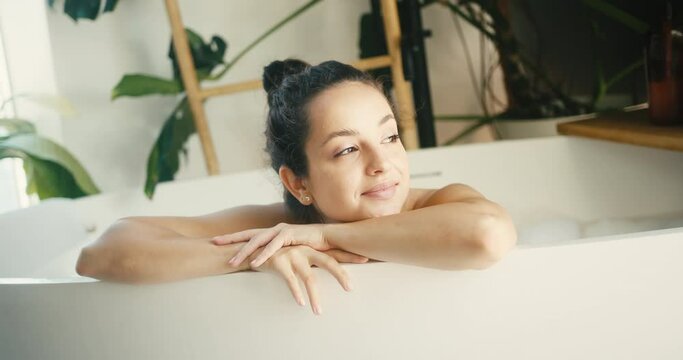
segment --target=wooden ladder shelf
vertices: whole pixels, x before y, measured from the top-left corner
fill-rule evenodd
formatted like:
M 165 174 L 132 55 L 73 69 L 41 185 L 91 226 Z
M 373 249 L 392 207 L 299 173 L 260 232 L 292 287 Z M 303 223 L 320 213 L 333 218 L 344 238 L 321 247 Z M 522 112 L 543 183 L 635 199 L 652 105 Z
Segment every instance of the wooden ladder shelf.
M 208 175 L 216 175 L 220 173 L 219 165 L 214 145 L 208 125 L 205 110 L 203 106 L 204 101 L 211 97 L 261 89 L 263 83 L 259 80 L 251 80 L 209 88 L 202 88 L 198 80 L 181 16 L 177 0 L 165 0 L 166 8 L 171 26 L 173 43 L 180 69 L 181 76 L 202 148 L 206 164 Z M 396 0 L 381 0 L 381 7 L 388 51 L 388 55 L 364 59 L 351 64 L 355 67 L 364 70 L 387 67 L 391 68 L 392 78 L 398 110 L 399 124 L 402 134 L 402 140 L 407 149 L 415 149 L 419 147 L 412 94 L 411 85 L 403 76 L 403 68 L 400 44 L 401 36 Z

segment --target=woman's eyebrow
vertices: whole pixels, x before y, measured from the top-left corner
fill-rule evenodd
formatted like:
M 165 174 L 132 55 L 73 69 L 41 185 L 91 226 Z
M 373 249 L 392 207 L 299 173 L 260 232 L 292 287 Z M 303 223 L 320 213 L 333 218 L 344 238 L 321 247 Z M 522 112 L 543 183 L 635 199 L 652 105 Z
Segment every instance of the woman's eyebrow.
M 343 136 L 350 136 L 359 135 L 359 133 L 357 130 L 347 129 L 344 129 L 330 133 L 322 144 L 321 147 L 323 146 L 332 139 L 336 137 Z
M 386 114 L 379 122 L 379 124 L 380 126 L 387 122 L 389 120 L 394 118 L 393 114 Z
M 359 135 L 359 132 L 357 130 L 349 129 L 344 129 L 330 133 L 322 144 L 321 147 L 323 146 L 332 139 L 336 137 L 343 136 L 350 136 Z M 383 125 L 385 123 L 390 120 L 394 118 L 393 114 L 386 114 L 379 122 L 379 126 Z

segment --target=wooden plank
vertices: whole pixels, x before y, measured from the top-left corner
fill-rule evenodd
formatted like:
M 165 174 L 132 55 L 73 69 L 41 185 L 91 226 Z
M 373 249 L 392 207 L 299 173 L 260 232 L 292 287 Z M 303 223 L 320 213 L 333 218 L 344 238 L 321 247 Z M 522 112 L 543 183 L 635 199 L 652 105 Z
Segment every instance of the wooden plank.
M 557 125 L 558 133 L 565 135 L 572 135 L 638 145 L 678 151 L 683 151 L 683 125 L 671 126 L 664 126 L 654 125 L 649 122 L 648 109 L 640 109 L 633 111 L 608 113 L 592 119 L 563 123 Z
M 204 108 L 202 103 L 203 99 L 199 85 L 185 30 L 182 21 L 178 4 L 176 0 L 165 0 L 166 7 L 172 31 L 172 38 L 176 55 L 180 69 L 181 76 L 190 107 L 192 112 L 196 130 L 199 136 L 207 168 L 208 175 L 215 175 L 219 174 L 219 166 L 215 150 L 207 122 Z
M 262 89 L 262 80 L 249 80 L 246 81 L 230 84 L 209 88 L 206 88 L 201 91 L 201 96 L 205 99 L 209 97 L 232 94 L 242 92 Z

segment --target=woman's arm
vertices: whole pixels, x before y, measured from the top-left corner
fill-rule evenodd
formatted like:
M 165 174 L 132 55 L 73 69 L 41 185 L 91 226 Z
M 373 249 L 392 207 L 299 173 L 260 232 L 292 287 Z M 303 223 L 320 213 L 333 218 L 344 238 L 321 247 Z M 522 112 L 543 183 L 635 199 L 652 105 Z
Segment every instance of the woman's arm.
M 496 262 L 516 243 L 517 236 L 514 225 L 510 217 L 502 207 L 488 200 L 469 186 L 461 184 L 453 184 L 433 192 L 417 203 L 415 209 L 397 214 L 350 223 L 328 224 L 323 227 L 323 235 L 330 247 L 341 249 L 379 260 L 446 269 L 484 269 Z
M 444 269 L 484 269 L 496 262 L 516 243 L 517 235 L 512 219 L 502 207 L 488 200 L 471 187 L 461 184 L 453 184 L 438 190 L 416 190 L 420 195 L 409 210 L 397 214 L 348 223 L 296 225 L 281 224 L 269 229 L 254 229 L 217 237 L 213 241 L 217 244 L 232 244 L 244 241 L 249 241 L 230 262 L 234 266 L 240 265 L 244 259 L 261 246 L 266 246 L 260 254 L 256 256 L 251 265 L 258 266 L 282 246 L 305 245 L 323 251 L 332 248 L 337 248 L 374 259 Z
M 281 222 L 292 221 L 282 203 L 264 206 L 243 206 L 197 217 L 134 217 L 121 219 L 115 223 L 100 236 L 96 242 L 82 249 L 76 268 L 77 272 L 81 275 L 100 279 L 138 283 L 169 281 L 202 276 L 221 274 L 248 269 L 248 264 L 236 268 L 228 265 L 226 261 L 238 251 L 239 245 L 217 246 L 210 242 L 212 236 L 257 227 L 269 227 Z

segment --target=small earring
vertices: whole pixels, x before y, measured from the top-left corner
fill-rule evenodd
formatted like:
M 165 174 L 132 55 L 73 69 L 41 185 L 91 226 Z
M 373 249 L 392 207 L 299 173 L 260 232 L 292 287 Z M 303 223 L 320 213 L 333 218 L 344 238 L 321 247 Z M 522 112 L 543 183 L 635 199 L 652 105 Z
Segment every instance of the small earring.
M 311 197 L 308 195 L 304 195 L 302 199 L 305 205 L 309 204 L 311 201 Z

